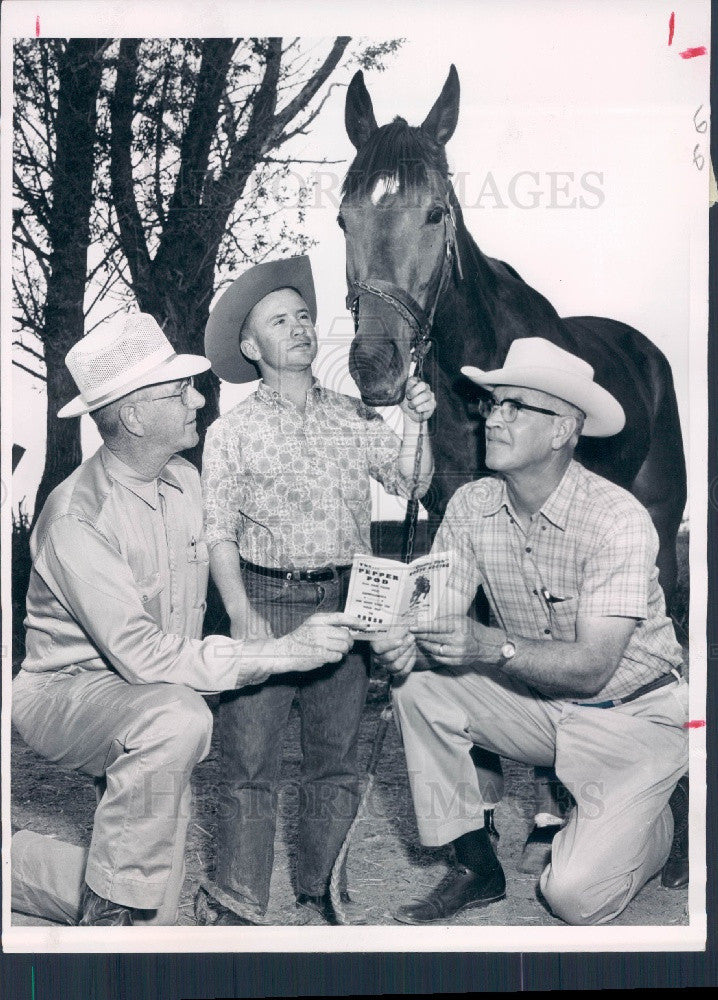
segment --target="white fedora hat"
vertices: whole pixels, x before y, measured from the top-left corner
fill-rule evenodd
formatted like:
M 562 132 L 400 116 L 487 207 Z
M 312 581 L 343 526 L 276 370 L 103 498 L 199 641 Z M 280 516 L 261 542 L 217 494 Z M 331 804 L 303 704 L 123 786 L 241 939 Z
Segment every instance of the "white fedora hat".
M 462 373 L 479 385 L 490 388 L 500 384 L 540 390 L 573 404 L 585 413 L 586 419 L 582 433 L 587 436 L 606 437 L 619 433 L 625 425 L 625 413 L 619 402 L 606 390 L 594 381 L 594 369 L 585 361 L 545 339 L 535 338 L 518 338 L 512 342 L 502 368 L 488 371 L 469 366 L 461 367 Z
M 81 393 L 61 408 L 57 415 L 61 418 L 75 417 L 94 411 L 144 386 L 186 378 L 210 369 L 208 358 L 191 354 L 178 355 L 153 316 L 145 313 L 129 313 L 114 322 L 109 322 L 81 339 L 68 352 L 65 363 Z

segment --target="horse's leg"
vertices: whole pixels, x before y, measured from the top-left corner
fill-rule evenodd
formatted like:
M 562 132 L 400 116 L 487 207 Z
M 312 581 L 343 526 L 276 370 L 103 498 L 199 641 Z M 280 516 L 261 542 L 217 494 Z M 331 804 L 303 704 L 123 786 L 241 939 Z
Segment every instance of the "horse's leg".
M 651 384 L 655 386 L 655 407 L 649 451 L 631 487 L 631 491 L 649 512 L 659 538 L 659 553 L 657 559 L 659 577 L 669 608 L 674 595 L 677 579 L 676 538 L 686 503 L 686 472 L 679 415 L 670 367 L 663 356 L 655 354 L 652 359 Z

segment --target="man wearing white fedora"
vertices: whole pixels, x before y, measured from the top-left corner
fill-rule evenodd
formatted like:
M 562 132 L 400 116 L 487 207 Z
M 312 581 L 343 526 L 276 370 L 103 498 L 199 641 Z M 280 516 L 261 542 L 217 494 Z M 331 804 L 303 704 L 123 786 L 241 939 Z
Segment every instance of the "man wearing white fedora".
M 197 444 L 196 413 L 205 400 L 193 386 L 193 377 L 210 366 L 204 357 L 176 354 L 153 317 L 137 312 L 88 334 L 70 350 L 65 361 L 81 393 L 58 412 L 63 419 L 91 413 L 104 444 L 49 495 L 31 537 L 32 568 L 27 598 L 26 655 L 12 688 L 12 720 L 24 740 L 38 753 L 66 769 L 76 769 L 102 780 L 106 789 L 97 806 L 89 852 L 21 830 L 13 840 L 13 905 L 20 910 L 84 925 L 128 925 L 136 922 L 175 923 L 182 881 L 185 837 L 190 813 L 190 774 L 209 749 L 213 718 L 201 694 L 252 685 L 280 672 L 309 670 L 342 658 L 352 644 L 341 615 L 322 615 L 280 640 L 237 641 L 214 635 L 201 639 L 208 572 L 199 479 L 196 468 L 176 454 Z
M 576 801 L 563 827 L 554 837 L 550 862 L 540 877 L 540 892 L 555 915 L 572 924 L 602 923 L 613 919 L 670 857 L 674 825 L 671 805 L 684 812 L 685 797 L 672 795 L 687 768 L 687 687 L 681 676 L 682 655 L 667 614 L 656 568 L 657 536 L 647 512 L 629 493 L 585 469 L 572 458 L 580 434 L 609 437 L 622 429 L 625 419 L 619 403 L 593 380 L 593 370 L 585 362 L 539 337 L 514 340 L 501 369 L 486 372 L 468 366 L 461 371 L 490 394 L 478 404 L 485 420 L 486 464 L 495 474 L 462 487 L 451 499 L 434 545 L 453 552 L 455 563 L 444 616 L 435 626 L 377 639 L 372 643 L 395 676 L 393 698 L 405 750 L 420 838 L 427 847 L 453 843 L 457 864 L 431 894 L 396 911 L 396 920 L 414 924 L 443 921 L 463 910 L 496 902 L 505 896 L 505 876 L 483 824 L 484 809 L 470 752 L 473 745 L 530 765 L 552 766 Z M 497 625 L 488 628 L 466 617 L 478 586 L 483 586 Z M 673 837 L 674 852 L 685 851 L 684 837 Z
M 315 290 L 309 258 L 301 256 L 261 264 L 247 270 L 225 292 L 210 313 L 205 342 L 206 353 L 219 377 L 234 384 L 262 378 L 256 391 L 211 426 L 205 443 L 202 477 L 211 568 L 231 621 L 231 635 L 281 635 L 318 609 L 333 610 L 344 606 L 353 554 L 370 552 L 371 478 L 378 480 L 390 494 L 410 495 L 421 422 L 430 418 L 436 402 L 427 384 L 410 378 L 403 404 L 404 426 L 401 440 L 375 411 L 356 399 L 322 386 L 313 375 L 312 364 L 317 353 Z M 334 921 L 328 890 L 331 870 L 358 805 L 357 741 L 368 681 L 365 659 L 355 655 L 308 676 L 278 678 L 223 695 L 218 715 L 223 761 L 216 880 L 223 891 L 263 914 L 268 902 L 273 860 L 278 780 L 283 739 L 294 696 L 298 701 L 302 730 L 302 767 L 299 786 L 296 886 L 298 903 Z M 424 445 L 416 490 L 420 498 L 429 486 L 433 465 L 428 437 Z

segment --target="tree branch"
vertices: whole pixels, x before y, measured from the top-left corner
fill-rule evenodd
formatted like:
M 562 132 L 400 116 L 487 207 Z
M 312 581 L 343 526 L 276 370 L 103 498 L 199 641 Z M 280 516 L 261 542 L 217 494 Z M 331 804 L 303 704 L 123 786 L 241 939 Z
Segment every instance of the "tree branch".
M 163 200 L 160 180 L 161 176 L 160 166 L 162 157 L 162 140 L 164 116 L 169 78 L 169 64 L 168 61 L 165 65 L 165 70 L 156 121 L 154 186 L 157 216 L 162 226 L 165 222 L 165 216 L 163 208 Z
M 265 149 L 272 148 L 287 126 L 310 102 L 338 64 L 348 45 L 351 40 L 349 36 L 341 36 L 336 38 L 329 53 L 322 64 L 292 100 L 275 117 L 265 143 Z
M 15 359 L 12 359 L 12 364 L 23 370 L 39 380 L 46 382 L 47 380 L 46 376 L 31 369 Z
M 45 362 L 44 355 L 30 347 L 20 340 L 15 340 L 17 341 L 13 341 L 13 346 L 19 347 L 43 363 Z
M 132 134 L 133 100 L 136 87 L 138 60 L 139 39 L 123 38 L 120 44 L 115 89 L 110 101 L 111 141 L 110 175 L 112 195 L 117 215 L 122 246 L 138 296 L 142 298 L 141 291 L 149 285 L 151 262 L 133 186 L 132 155 Z
M 317 106 L 301 123 L 297 128 L 289 132 L 282 133 L 274 141 L 271 148 L 276 148 L 282 145 L 290 139 L 299 134 L 306 134 L 307 127 L 317 118 L 330 96 L 333 89 L 337 87 L 344 87 L 344 84 L 332 83 L 328 88 L 327 92 Z
M 20 175 L 17 170 L 13 170 L 13 176 L 14 182 L 23 198 L 32 210 L 40 223 L 49 231 L 50 227 L 50 206 L 44 191 L 36 192 L 30 189 Z
M 282 159 L 265 156 L 261 158 L 260 162 L 280 165 L 303 164 L 326 165 L 333 165 L 346 163 L 347 159 L 332 160 L 324 159 L 318 160 L 293 157 Z

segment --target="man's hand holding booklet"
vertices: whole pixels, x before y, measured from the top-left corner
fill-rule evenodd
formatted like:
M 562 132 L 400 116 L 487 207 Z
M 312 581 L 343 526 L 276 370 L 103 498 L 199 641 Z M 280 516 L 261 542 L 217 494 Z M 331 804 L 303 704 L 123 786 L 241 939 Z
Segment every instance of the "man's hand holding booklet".
M 387 631 L 391 628 L 429 623 L 439 615 L 441 597 L 446 587 L 451 567 L 449 552 L 427 554 L 408 564 L 399 561 L 366 555 L 355 555 L 344 614 L 356 618 L 364 628 L 356 636 Z

